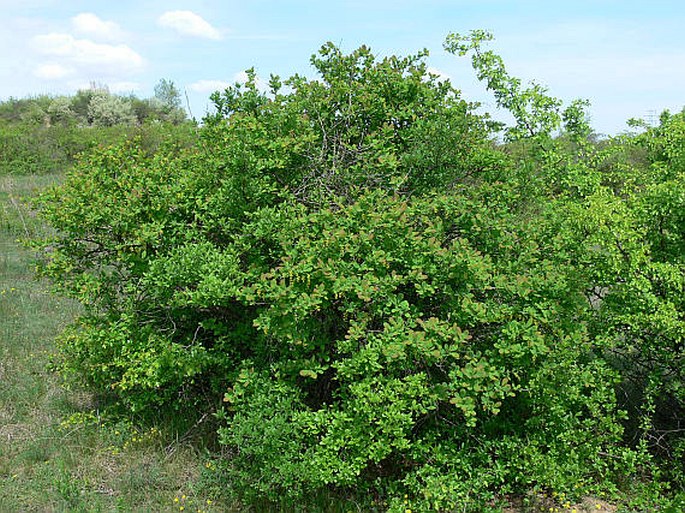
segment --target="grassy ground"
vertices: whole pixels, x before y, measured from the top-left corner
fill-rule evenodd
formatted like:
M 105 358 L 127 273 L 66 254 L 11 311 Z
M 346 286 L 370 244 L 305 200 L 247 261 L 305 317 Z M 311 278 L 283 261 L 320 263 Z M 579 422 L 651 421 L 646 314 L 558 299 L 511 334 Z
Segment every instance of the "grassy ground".
M 30 255 L 16 241 L 43 229 L 23 204 L 21 199 L 58 180 L 59 176 L 23 177 L 0 177 L 0 509 L 3 513 L 24 512 L 103 512 L 232 511 L 230 505 L 221 502 L 211 488 L 212 465 L 194 443 L 177 440 L 184 435 L 154 427 L 142 429 L 127 421 L 110 421 L 99 416 L 95 400 L 83 391 L 65 389 L 54 374 L 47 370 L 54 347 L 54 338 L 62 328 L 78 311 L 78 305 L 50 294 L 44 283 L 34 279 Z

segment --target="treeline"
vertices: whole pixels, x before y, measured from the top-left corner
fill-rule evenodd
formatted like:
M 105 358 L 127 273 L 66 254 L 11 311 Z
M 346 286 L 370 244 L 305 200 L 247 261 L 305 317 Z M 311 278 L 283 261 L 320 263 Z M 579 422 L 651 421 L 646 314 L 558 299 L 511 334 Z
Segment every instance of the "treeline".
M 471 56 L 475 71 L 516 122 L 507 127 L 480 113 L 452 84 L 428 72 L 424 54 L 378 59 L 365 46 L 347 55 L 330 43 L 311 59 L 317 79 L 271 77 L 268 94 L 257 87 L 256 78 L 212 96 L 217 112 L 203 121 L 197 146 L 146 151 L 137 140 L 95 151 L 77 165 L 64 184 L 45 194 L 37 207 L 55 231 L 37 245 L 45 257 L 43 273 L 86 306 L 84 315 L 62 336 L 56 365 L 64 376 L 89 387 L 109 404 L 148 420 L 163 410 L 215 420 L 219 489 L 258 509 L 266 500 L 305 511 L 309 500 L 326 493 L 350 499 L 363 511 L 496 511 L 500 501 L 533 493 L 570 497 L 601 494 L 629 502 L 636 511 L 683 511 L 685 491 L 685 113 L 663 114 L 659 125 L 598 142 L 587 119 L 583 100 L 565 105 L 538 85 L 528 87 L 509 75 L 500 57 L 485 47 L 490 35 L 477 31 L 468 36 L 450 35 L 444 44 L 448 53 Z
M 155 88 L 155 95 L 150 98 L 139 98 L 134 95 L 119 95 L 111 93 L 106 86 L 93 85 L 72 95 L 44 95 L 19 99 L 11 98 L 0 103 L 0 174 L 26 174 L 55 172 L 70 168 L 78 155 L 95 147 L 119 143 L 134 135 L 141 136 L 152 151 L 173 131 L 181 135 L 184 126 L 193 125 L 182 108 L 180 92 L 171 81 L 162 78 Z

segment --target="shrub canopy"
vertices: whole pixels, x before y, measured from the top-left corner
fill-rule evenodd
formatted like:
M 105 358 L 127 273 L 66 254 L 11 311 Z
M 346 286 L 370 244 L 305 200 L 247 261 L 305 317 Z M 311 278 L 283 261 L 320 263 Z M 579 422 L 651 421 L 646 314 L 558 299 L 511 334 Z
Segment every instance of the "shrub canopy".
M 329 43 L 312 60 L 318 79 L 271 77 L 269 93 L 260 90 L 253 71 L 248 82 L 212 95 L 218 112 L 205 120 L 199 146 L 190 149 L 170 145 L 151 155 L 132 142 L 93 153 L 41 201 L 42 214 L 57 231 L 41 245 L 50 252 L 43 271 L 88 307 L 86 314 L 61 338 L 61 369 L 140 413 L 162 406 L 216 413 L 220 419 L 219 440 L 231 455 L 224 466 L 229 486 L 246 500 L 300 500 L 310 492 L 326 488 L 387 500 L 389 510 L 451 510 L 469 505 L 479 512 L 495 494 L 522 493 L 529 489 L 588 490 L 631 472 L 639 453 L 622 444 L 624 414 L 617 404 L 616 385 L 631 378 L 643 388 L 645 401 L 634 408 L 649 420 L 657 392 L 666 392 L 677 416 L 682 415 L 682 311 L 683 176 L 678 147 L 682 115 L 665 118 L 661 126 L 625 143 L 593 144 L 580 101 L 565 108 L 541 88 L 521 89 L 499 60 L 481 49 L 485 35 L 477 31 L 468 38 L 451 35 L 446 48 L 456 53 L 473 52 L 475 68 L 519 122 L 504 145 L 496 142 L 500 127 L 426 69 L 425 54 L 377 60 L 366 46 L 346 55 Z M 642 176 L 646 158 L 651 175 Z

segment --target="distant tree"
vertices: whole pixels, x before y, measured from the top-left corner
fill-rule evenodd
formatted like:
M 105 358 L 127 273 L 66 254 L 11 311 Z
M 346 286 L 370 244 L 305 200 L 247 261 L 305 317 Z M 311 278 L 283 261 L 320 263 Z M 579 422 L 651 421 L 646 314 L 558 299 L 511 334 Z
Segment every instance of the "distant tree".
M 154 88 L 154 97 L 164 105 L 170 109 L 179 109 L 181 106 L 181 93 L 175 85 L 173 81 L 165 79 L 161 79 Z
M 16 105 L 18 113 L 19 119 L 24 122 L 38 125 L 47 124 L 49 120 L 47 112 L 49 106 L 52 101 L 52 97 L 45 95 L 39 95 L 41 96 L 32 97 L 20 100 Z
M 185 113 L 179 109 L 170 111 L 156 98 L 138 98 L 132 94 L 124 96 L 112 94 L 106 85 L 93 83 L 90 88 L 80 90 L 72 95 L 42 95 L 23 98 L 11 98 L 0 102 L 0 176 L 9 174 L 20 175 L 60 172 L 71 168 L 78 156 L 97 146 L 105 147 L 132 137 L 139 137 L 145 152 L 154 153 L 170 139 L 184 141 L 183 145 L 191 145 L 194 132 L 181 123 L 185 118 Z
M 89 117 L 89 105 L 95 91 L 91 89 L 83 89 L 78 91 L 75 95 L 71 97 L 71 109 L 82 123 L 89 124 L 93 121 Z
M 141 124 L 150 119 L 157 119 L 157 112 L 155 108 L 156 100 L 148 98 L 144 99 L 139 98 L 133 95 L 132 95 L 127 98 L 131 105 L 132 110 L 136 118 L 138 124 Z
M 180 122 L 187 116 L 181 106 L 182 99 L 180 90 L 175 85 L 173 81 L 166 79 L 161 79 L 154 88 L 154 97 L 149 101 L 152 106 L 160 111 L 160 119 L 176 123 Z
M 4 121 L 11 122 L 17 122 L 21 120 L 21 110 L 23 105 L 25 104 L 26 100 L 10 97 L 9 99 L 1 103 L 0 104 L 0 119 Z

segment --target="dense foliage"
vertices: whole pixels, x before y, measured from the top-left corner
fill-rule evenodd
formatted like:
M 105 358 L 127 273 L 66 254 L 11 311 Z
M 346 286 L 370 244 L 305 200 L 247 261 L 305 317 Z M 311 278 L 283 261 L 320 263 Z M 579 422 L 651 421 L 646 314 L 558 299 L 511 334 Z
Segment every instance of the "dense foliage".
M 48 252 L 44 270 L 61 288 L 87 305 L 86 314 L 62 336 L 59 369 L 141 414 L 160 407 L 217 414 L 226 486 L 246 501 L 279 500 L 294 503 L 323 488 L 364 498 L 389 511 L 482 511 L 493 499 L 534 489 L 581 493 L 615 486 L 662 461 L 674 490 L 683 486 L 683 376 L 685 207 L 685 114 L 664 115 L 660 126 L 608 141 L 594 142 L 580 100 L 565 107 L 538 85 L 526 89 L 508 73 L 499 57 L 483 48 L 489 34 L 474 31 L 469 38 L 451 34 L 444 45 L 452 53 L 472 55 L 475 70 L 517 122 L 507 129 L 462 99 L 458 89 L 426 71 L 425 54 L 377 59 L 366 46 L 346 55 L 329 43 L 312 60 L 318 79 L 271 77 L 269 94 L 259 90 L 255 78 L 212 96 L 218 112 L 205 120 L 197 147 L 169 144 L 151 154 L 135 140 L 94 152 L 70 173 L 67 182 L 43 196 L 40 210 L 57 232 L 39 245 Z

